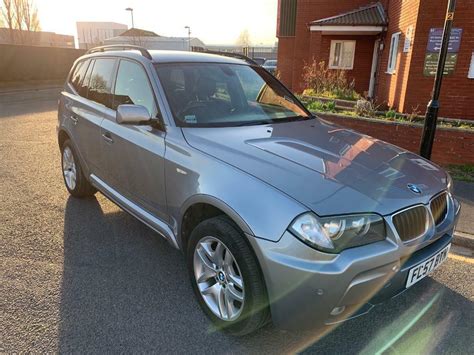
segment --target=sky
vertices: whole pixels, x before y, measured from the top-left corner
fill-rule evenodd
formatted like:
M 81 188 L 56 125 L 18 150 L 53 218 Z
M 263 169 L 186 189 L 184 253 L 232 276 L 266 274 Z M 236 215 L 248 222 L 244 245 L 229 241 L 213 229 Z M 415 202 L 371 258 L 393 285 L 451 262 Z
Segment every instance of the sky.
M 35 0 L 39 13 L 40 22 L 42 30 L 77 36 L 75 21 L 108 21 L 122 23 L 131 27 L 131 14 L 124 9 L 131 6 L 134 10 L 134 19 L 135 27 L 152 31 L 165 36 L 187 36 L 187 31 L 183 26 L 191 26 L 192 37 L 198 37 L 207 44 L 234 44 L 242 31 L 248 29 L 253 45 L 273 45 L 276 40 L 276 26 L 277 0 L 140 0 Z

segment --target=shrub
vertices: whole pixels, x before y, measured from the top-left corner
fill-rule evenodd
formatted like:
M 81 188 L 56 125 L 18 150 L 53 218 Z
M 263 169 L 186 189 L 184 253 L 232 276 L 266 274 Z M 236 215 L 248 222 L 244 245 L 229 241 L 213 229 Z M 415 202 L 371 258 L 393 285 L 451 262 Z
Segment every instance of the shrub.
M 376 113 L 378 109 L 378 106 L 372 101 L 364 99 L 359 99 L 354 107 L 356 114 L 363 117 L 367 117 L 372 118 L 376 117 Z
M 389 119 L 394 120 L 397 118 L 397 113 L 394 109 L 390 108 L 387 112 L 386 110 L 385 117 Z
M 360 95 L 354 90 L 355 82 L 354 80 L 349 81 L 347 78 L 347 74 L 345 70 L 334 70 L 327 67 L 324 61 L 317 63 L 313 60 L 312 64 L 306 64 L 303 69 L 303 79 L 306 89 L 304 93 L 308 95 L 312 95 L 332 98 L 354 100 L 360 98 Z

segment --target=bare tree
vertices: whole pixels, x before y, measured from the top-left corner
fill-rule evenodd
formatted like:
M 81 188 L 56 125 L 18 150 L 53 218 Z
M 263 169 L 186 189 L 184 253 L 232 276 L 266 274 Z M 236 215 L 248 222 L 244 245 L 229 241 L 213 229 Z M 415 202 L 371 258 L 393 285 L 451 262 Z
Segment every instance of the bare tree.
M 1 15 L 8 28 L 10 29 L 10 37 L 11 43 L 25 43 L 25 36 L 24 31 L 28 31 L 28 32 L 40 30 L 40 24 L 38 15 L 38 11 L 33 0 L 2 0 L 3 4 L 1 7 Z M 18 30 L 18 38 L 15 38 L 13 30 Z M 26 34 L 27 38 L 31 37 L 27 34 Z
M 22 28 L 28 31 L 36 31 L 40 30 L 40 25 L 38 15 L 38 11 L 34 4 L 32 0 L 16 0 L 19 4 L 20 13 L 22 18 Z
M 251 40 L 249 32 L 246 28 L 245 30 L 242 31 L 236 41 L 236 45 L 244 47 L 249 47 L 251 44 Z
M 13 33 L 13 31 L 12 31 L 15 27 L 15 15 L 13 5 L 13 1 L 11 0 L 3 0 L 3 5 L 1 9 L 1 14 L 3 19 L 6 23 L 7 25 L 10 30 L 10 39 L 12 43 L 14 42 Z

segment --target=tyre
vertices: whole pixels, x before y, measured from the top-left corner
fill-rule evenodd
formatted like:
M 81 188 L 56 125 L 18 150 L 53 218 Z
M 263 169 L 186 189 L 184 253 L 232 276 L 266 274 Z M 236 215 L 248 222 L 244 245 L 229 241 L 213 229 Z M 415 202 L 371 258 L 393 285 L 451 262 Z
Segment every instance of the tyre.
M 93 196 L 97 191 L 87 180 L 83 173 L 79 160 L 70 140 L 66 140 L 61 147 L 61 163 L 64 182 L 67 189 L 70 194 L 75 197 L 81 198 Z
M 203 310 L 218 328 L 238 336 L 254 332 L 269 321 L 268 299 L 262 272 L 255 256 L 247 243 L 243 234 L 237 226 L 228 218 L 224 216 L 219 216 L 201 222 L 192 232 L 189 240 L 186 254 L 188 269 L 194 291 Z

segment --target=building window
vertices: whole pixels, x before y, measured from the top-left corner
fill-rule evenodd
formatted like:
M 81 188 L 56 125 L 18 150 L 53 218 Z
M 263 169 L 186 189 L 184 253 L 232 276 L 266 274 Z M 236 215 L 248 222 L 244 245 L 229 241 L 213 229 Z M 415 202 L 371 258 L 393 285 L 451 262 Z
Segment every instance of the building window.
M 355 47 L 356 41 L 350 41 L 332 40 L 331 43 L 330 53 L 329 68 L 332 69 L 339 69 L 352 70 L 354 61 L 355 51 Z
M 297 0 L 281 0 L 280 5 L 280 12 L 279 21 L 278 36 L 295 36 L 296 20 Z
M 470 79 L 474 79 L 474 52 L 472 52 L 471 60 L 470 65 L 470 66 L 468 74 L 468 78 Z
M 388 62 L 387 73 L 392 74 L 395 72 L 397 64 L 398 55 L 398 51 L 400 36 L 400 32 L 392 34 L 391 39 L 389 57 Z

